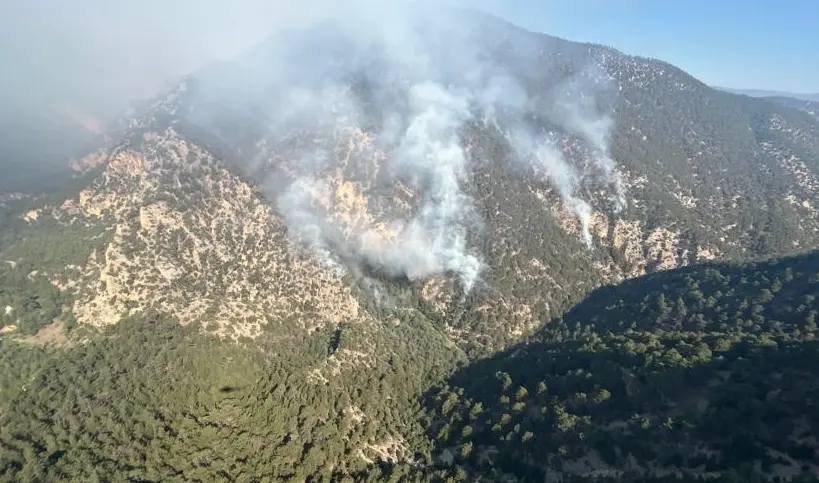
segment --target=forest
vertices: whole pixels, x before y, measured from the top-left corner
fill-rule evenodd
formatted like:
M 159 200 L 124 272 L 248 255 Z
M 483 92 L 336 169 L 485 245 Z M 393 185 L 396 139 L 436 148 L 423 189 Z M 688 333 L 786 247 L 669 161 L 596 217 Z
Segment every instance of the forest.
M 715 264 L 659 273 L 597 290 L 562 318 L 553 321 L 524 342 L 499 355 L 478 362 L 457 372 L 447 383 L 429 394 L 427 405 L 434 408 L 429 430 L 438 447 L 448 447 L 456 463 L 474 475 L 487 472 L 541 482 L 552 471 L 597 471 L 613 480 L 645 478 L 651 473 L 678 474 L 688 480 L 721 476 L 728 481 L 769 481 L 775 475 L 786 481 L 815 481 L 817 441 L 811 436 L 818 431 L 819 413 L 814 402 L 819 394 L 819 379 L 815 362 L 819 352 L 817 289 L 819 285 L 819 256 L 815 254 L 756 264 Z
M 388 182 L 386 154 L 358 147 L 378 137 L 410 103 L 394 91 L 395 105 L 385 107 L 369 82 L 381 75 L 377 57 L 342 80 L 370 112 L 356 123 L 328 114 L 326 122 L 271 132 L 268 89 L 246 92 L 236 64 L 223 61 L 189 77 L 115 122 L 86 158 L 44 177 L 0 163 L 0 482 L 448 482 L 819 482 L 819 251 L 819 124 L 812 107 L 718 92 L 670 64 L 530 32 L 490 17 L 480 17 L 490 36 L 479 35 L 484 56 L 536 97 L 575 79 L 591 65 L 599 67 L 615 96 L 601 101 L 613 117 L 607 148 L 627 188 L 628 206 L 615 213 L 607 190 L 586 169 L 590 142 L 534 108 L 522 116 L 532 132 L 552 130 L 562 155 L 580 172 L 576 194 L 589 202 L 594 227 L 588 247 L 580 235 L 578 220 L 553 182 L 537 174 L 535 164 L 520 163 L 504 128 L 478 117 L 465 121 L 458 132 L 469 167 L 460 182 L 475 211 L 464 243 L 486 263 L 476 288 L 466 291 L 452 272 L 414 281 L 361 264 L 337 276 L 296 244 L 266 172 L 289 174 L 306 152 L 330 159 L 324 181 L 349 188 L 337 214 L 355 229 L 394 219 L 389 204 L 397 200 L 416 210 Z M 229 98 L 206 103 L 208 81 L 228 92 L 261 95 L 246 113 Z M 299 34 L 294 57 L 314 55 L 315 38 Z M 241 60 L 270 62 L 262 46 Z
M 462 481 L 490 480 L 540 481 L 556 474 L 573 481 L 702 481 L 771 481 L 772 474 L 784 481 L 815 481 L 819 392 L 817 318 L 818 313 L 819 253 L 752 264 L 714 264 L 663 272 L 597 290 L 568 313 L 506 351 L 471 363 L 445 340 L 439 329 L 416 312 L 392 323 L 319 330 L 299 344 L 269 341 L 266 346 L 227 344 L 149 312 L 94 334 L 78 329 L 61 345 L 42 345 L 5 335 L 0 342 L 3 371 L 0 389 L 0 466 L 4 481 Z

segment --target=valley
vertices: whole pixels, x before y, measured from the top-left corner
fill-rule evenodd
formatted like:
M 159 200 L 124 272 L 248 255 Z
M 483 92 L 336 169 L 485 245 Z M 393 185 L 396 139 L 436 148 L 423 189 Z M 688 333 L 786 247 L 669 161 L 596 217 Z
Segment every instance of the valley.
M 671 64 L 529 31 L 482 12 L 454 9 L 409 15 L 398 30 L 361 32 L 342 22 L 279 33 L 236 59 L 207 65 L 110 125 L 85 153 L 66 160 L 60 189 L 0 194 L 0 481 L 777 481 L 817 480 L 816 337 L 819 230 L 819 121 L 808 101 L 759 99 L 713 89 Z

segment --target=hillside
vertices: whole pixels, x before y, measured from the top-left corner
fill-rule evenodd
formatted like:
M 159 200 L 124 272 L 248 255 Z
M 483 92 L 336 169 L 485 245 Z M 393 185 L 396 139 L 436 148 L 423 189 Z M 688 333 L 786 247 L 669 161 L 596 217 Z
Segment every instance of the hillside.
M 251 347 L 224 342 L 193 327 L 182 327 L 153 313 L 127 319 L 102 331 L 101 336 L 44 347 L 42 338 L 13 339 L 3 334 L 0 339 L 0 360 L 4 369 L 0 377 L 0 481 L 346 481 L 371 477 L 378 481 L 378 463 L 417 461 L 419 465 L 431 464 L 431 444 L 421 423 L 419 394 L 429 387 L 429 381 L 443 378 L 460 358 L 456 350 L 422 320 L 406 318 L 381 326 L 351 326 L 338 331 L 321 329 L 294 342 L 258 344 Z
M 474 364 L 456 373 L 444 388 L 430 396 L 429 403 L 434 409 L 430 435 L 435 438 L 440 461 L 475 474 L 516 477 L 521 481 L 557 481 L 569 475 L 602 478 L 594 481 L 632 481 L 678 475 L 686 478 L 726 476 L 727 481 L 759 481 L 778 476 L 787 480 L 803 473 L 817 481 L 816 455 L 819 447 L 814 436 L 819 416 L 816 359 L 819 352 L 817 337 L 819 254 L 748 265 L 714 264 L 659 273 L 597 290 L 560 320 L 553 321 L 524 342 L 502 354 Z
M 151 308 L 231 337 L 254 337 L 287 314 L 314 319 L 306 328 L 374 316 L 369 305 L 413 307 L 446 330 L 450 338 L 471 351 L 490 354 L 562 312 L 595 287 L 651 272 L 714 259 L 750 259 L 817 247 L 819 220 L 814 206 L 819 186 L 819 121 L 789 108 L 713 90 L 668 64 L 529 32 L 476 12 L 449 11 L 436 24 L 415 25 L 399 39 L 380 32 L 350 34 L 345 23 L 277 36 L 233 62 L 217 64 L 198 72 L 115 127 L 98 150 L 71 162 L 80 173 L 95 167 L 102 172 L 78 194 L 55 203 L 34 203 L 21 224 L 24 231 L 51 224 L 105 231 L 107 243 L 63 273 L 39 274 L 67 288 L 79 323 L 101 326 Z M 305 291 L 315 295 L 315 307 L 297 308 Z M 265 65 L 290 65 L 289 71 L 271 70 Z
M 502 477 L 590 476 L 592 462 L 616 478 L 628 465 L 637 474 L 734 470 L 796 473 L 814 444 L 797 431 L 813 413 L 808 352 L 813 348 L 814 273 L 819 245 L 819 119 L 793 106 L 714 90 L 669 64 L 528 31 L 471 10 L 434 10 L 384 18 L 378 25 L 353 17 L 277 35 L 232 61 L 211 64 L 121 118 L 95 140 L 94 149 L 68 161 L 72 174 L 57 190 L 0 193 L 0 357 L 5 368 L 0 375 L 0 477 L 10 481 L 214 481 L 439 481 Z M 719 435 L 738 432 L 740 415 L 760 422 L 734 444 Z M 771 408 L 751 402 L 774 389 Z M 739 394 L 749 407 L 729 402 Z
M 439 330 L 417 317 L 404 317 L 385 324 L 345 326 L 339 330 L 320 330 L 296 344 L 272 342 L 247 346 L 227 343 L 151 314 L 125 320 L 96 336 L 54 347 L 38 339 L 0 339 L 0 355 L 5 368 L 0 381 L 0 475 L 8 481 L 108 480 L 115 476 L 135 481 L 195 480 L 284 481 L 693 481 L 775 481 L 817 481 L 816 444 L 817 336 L 819 253 L 756 264 L 713 264 L 662 272 L 597 290 L 565 315 L 505 352 L 468 365 Z
M 788 107 L 792 107 L 806 112 L 819 119 L 819 100 L 810 100 L 798 99 L 790 97 L 773 96 L 771 97 L 766 97 L 765 99 Z

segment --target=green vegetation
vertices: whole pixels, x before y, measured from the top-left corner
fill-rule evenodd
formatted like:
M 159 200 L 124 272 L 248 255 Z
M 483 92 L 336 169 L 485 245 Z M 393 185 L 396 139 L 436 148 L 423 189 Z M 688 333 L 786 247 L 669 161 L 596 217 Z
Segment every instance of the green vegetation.
M 30 335 L 59 316 L 69 321 L 74 317 L 69 313 L 74 294 L 68 290 L 61 290 L 58 285 L 66 282 L 65 275 L 78 278 L 92 252 L 105 246 L 111 235 L 101 222 L 94 225 L 62 222 L 49 216 L 42 216 L 34 226 L 20 219 L 18 211 L 16 216 L 9 216 L 0 226 L 0 313 L 0 326 L 14 325 Z
M 184 327 L 147 312 L 94 335 L 73 334 L 65 346 L 31 347 L 6 336 L 0 343 L 3 372 L 0 382 L 0 468 L 8 481 L 167 481 L 293 481 L 473 481 L 480 475 L 541 482 L 550 472 L 582 480 L 596 469 L 609 471 L 611 481 L 697 481 L 697 475 L 723 481 L 764 481 L 769 474 L 800 475 L 795 481 L 811 481 L 819 418 L 819 370 L 815 364 L 819 351 L 819 253 L 758 264 L 709 265 L 660 273 L 598 290 L 567 314 L 505 352 L 467 365 L 448 376 L 463 360 L 437 327 L 412 310 L 392 322 L 321 329 L 297 341 L 284 324 L 279 335 L 239 345 L 203 335 L 197 326 Z M 678 471 L 682 480 L 657 475 Z
M 369 474 L 374 468 L 366 461 L 377 459 L 379 446 L 396 441 L 395 457 L 430 464 L 430 443 L 424 436 L 417 395 L 428 387 L 427 380 L 443 378 L 459 356 L 446 346 L 442 337 L 435 337 L 421 318 L 408 318 L 396 327 L 345 327 L 340 331 L 319 331 L 295 344 L 292 340 L 277 345 L 244 347 L 199 334 L 199 327 L 183 327 L 146 313 L 84 340 L 76 339 L 64 348 L 29 348 L 7 338 L 0 342 L 3 371 L 0 416 L 0 479 L 11 481 L 226 481 L 295 480 L 330 481 L 330 476 Z M 370 362 L 351 357 L 359 352 L 373 358 Z
M 551 472 L 579 473 L 606 470 L 630 481 L 654 471 L 682 470 L 689 481 L 696 475 L 739 474 L 734 481 L 753 481 L 761 475 L 802 473 L 803 468 L 816 474 L 814 453 L 819 447 L 811 435 L 819 432 L 819 367 L 819 331 L 816 318 L 819 313 L 819 253 L 762 264 L 705 266 L 660 273 L 596 291 L 563 318 L 555 320 L 526 341 L 504 353 L 476 363 L 455 374 L 446 385 L 428 395 L 428 404 L 434 408 L 429 432 L 439 451 L 447 450 L 468 474 L 491 473 L 510 475 L 526 480 L 540 481 Z
M 112 240 L 111 219 L 79 216 L 55 209 L 100 173 L 93 171 L 45 197 L 3 197 L 0 210 L 0 481 L 43 481 L 406 481 L 431 482 L 512 481 L 818 481 L 819 423 L 819 252 L 760 263 L 748 262 L 819 247 L 816 200 L 819 195 L 819 122 L 805 109 L 713 91 L 669 64 L 510 29 L 508 39 L 492 51 L 535 94 L 593 64 L 605 67 L 619 86 L 611 154 L 628 177 L 630 207 L 615 216 L 594 184 L 582 187 L 597 212 L 593 249 L 587 250 L 561 217 L 547 183 L 522 167 L 510 170 L 511 147 L 499 129 L 472 122 L 462 130 L 473 168 L 467 187 L 484 224 L 469 234 L 469 244 L 481 253 L 488 266 L 478 287 L 464 295 L 453 279 L 409 282 L 353 269 L 343 280 L 355 295 L 358 319 L 332 327 L 316 307 L 321 286 L 293 270 L 297 263 L 281 224 L 242 225 L 261 202 L 230 203 L 241 193 L 222 169 L 250 158 L 259 161 L 234 170 L 249 178 L 282 159 L 299 159 L 307 147 L 330 153 L 346 143 L 321 129 L 336 130 L 332 123 L 282 139 L 266 139 L 258 119 L 224 106 L 198 105 L 194 79 L 185 91 L 144 105 L 133 123 L 124 121 L 110 143 L 150 158 L 152 172 L 130 176 L 111 171 L 88 189 L 126 203 L 117 214 L 121 236 L 118 292 L 107 301 L 132 315 L 102 330 L 75 324 L 71 308 L 98 277 L 88 259 Z M 212 330 L 225 297 L 263 330 L 256 339 L 219 340 L 196 322 L 178 324 L 195 302 L 207 303 L 202 322 Z M 214 160 L 196 150 L 152 143 L 150 135 L 171 126 L 196 147 L 209 146 Z M 351 178 L 380 178 L 374 158 L 348 153 L 344 164 Z M 262 292 L 292 303 L 281 318 L 246 304 Z M 662 267 L 692 264 L 712 256 L 734 261 L 655 273 L 610 287 L 601 285 Z M 566 159 L 584 163 L 583 140 L 559 132 Z M 370 207 L 390 207 L 390 186 L 368 190 Z M 217 119 L 222 135 L 218 141 L 187 115 Z M 148 206 L 172 221 L 151 226 Z M 35 223 L 20 218 L 29 210 L 41 210 Z M 533 115 L 532 129 L 554 127 Z M 513 49 L 519 39 L 534 48 Z M 377 114 L 365 127 L 378 129 Z

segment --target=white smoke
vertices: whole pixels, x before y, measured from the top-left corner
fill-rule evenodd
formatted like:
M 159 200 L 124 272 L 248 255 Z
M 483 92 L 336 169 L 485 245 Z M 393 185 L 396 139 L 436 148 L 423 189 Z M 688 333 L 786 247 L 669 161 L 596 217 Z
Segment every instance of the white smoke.
M 519 125 L 508 137 L 510 143 L 517 151 L 517 159 L 530 164 L 536 177 L 553 185 L 566 208 L 576 216 L 580 223 L 583 240 L 587 247 L 592 247 L 592 238 L 589 225 L 592 209 L 589 203 L 581 198 L 578 192 L 581 187 L 581 173 L 566 160 L 559 148 L 555 144 L 556 140 L 544 133 L 536 134 Z
M 546 178 L 555 185 L 562 200 L 570 211 L 577 216 L 581 224 L 581 232 L 585 244 L 590 247 L 592 243 L 589 224 L 592 211 L 591 206 L 576 194 L 580 184 L 579 174 L 563 158 L 560 152 L 553 145 L 545 143 L 537 148 L 534 154 L 534 164 L 536 172 L 542 169 Z
M 413 187 L 425 186 L 425 200 L 418 215 L 403 226 L 395 243 L 374 249 L 374 245 L 363 245 L 362 254 L 368 262 L 375 264 L 394 275 L 404 274 L 411 280 L 447 272 L 457 273 L 466 290 L 470 290 L 476 281 L 482 268 L 482 262 L 467 250 L 466 239 L 465 214 L 471 210 L 472 200 L 462 192 L 461 186 L 467 179 L 467 159 L 457 131 L 469 115 L 467 97 L 453 93 L 432 82 L 426 82 L 411 87 L 409 94 L 410 121 L 393 156 L 391 167 L 399 178 L 412 180 Z
M 331 236 L 330 231 L 332 227 L 322 215 L 314 207 L 316 198 L 329 191 L 326 186 L 321 180 L 306 178 L 297 179 L 284 189 L 276 199 L 277 206 L 292 234 L 300 241 L 310 246 L 319 262 L 327 268 L 333 270 L 339 275 L 346 273 L 344 266 L 338 260 L 333 247 L 330 241 L 337 239 L 339 235 Z
M 581 136 L 592 148 L 590 160 L 601 173 L 603 181 L 609 183 L 613 189 L 614 211 L 618 212 L 626 207 L 626 197 L 621 175 L 616 169 L 616 164 L 609 154 L 610 135 L 613 129 L 614 122 L 610 112 L 601 112 L 600 97 L 611 95 L 612 81 L 598 66 L 590 65 L 581 73 L 572 77 L 556 90 L 559 94 L 555 106 L 564 126 L 569 130 Z
M 373 142 L 386 151 L 387 158 L 378 169 L 379 182 L 388 185 L 400 182 L 415 192 L 415 205 L 410 215 L 380 221 L 379 227 L 368 224 L 351 226 L 333 213 L 332 189 L 323 178 L 329 169 L 344 170 L 332 149 L 306 139 L 295 150 L 291 173 L 263 180 L 275 194 L 276 205 L 296 240 L 310 247 L 321 261 L 341 272 L 345 266 L 366 265 L 385 274 L 415 280 L 442 274 L 454 274 L 467 292 L 479 281 L 484 265 L 479 253 L 469 247 L 468 238 L 480 224 L 475 202 L 466 192 L 472 168 L 460 134 L 464 124 L 477 117 L 487 124 L 511 130 L 507 138 L 518 159 L 525 160 L 542 180 L 552 184 L 566 207 L 579 218 L 585 244 L 593 244 L 589 228 L 592 207 L 580 194 L 586 173 L 566 159 L 552 137 L 524 123 L 523 116 L 534 113 L 581 138 L 591 147 L 591 162 L 607 184 L 614 186 L 617 207 L 623 206 L 625 199 L 618 173 L 607 149 L 612 120 L 600 112 L 595 95 L 602 87 L 571 79 L 554 91 L 561 93 L 544 106 L 543 95 L 531 96 L 509 68 L 483 52 L 481 26 L 453 15 L 416 22 L 420 17 L 391 10 L 343 19 L 331 25 L 328 37 L 311 39 L 312 47 L 294 57 L 286 44 L 270 49 L 265 66 L 253 65 L 260 60 L 248 55 L 243 73 L 253 79 L 240 79 L 235 90 L 251 99 L 265 95 L 266 127 L 273 138 L 297 137 L 300 129 L 307 126 L 317 139 L 339 124 L 358 125 L 375 111 L 380 122 Z M 367 102 L 352 91 L 350 78 L 365 73 Z M 395 236 L 383 237 L 384 226 Z M 269 78 L 261 83 L 258 76 Z

